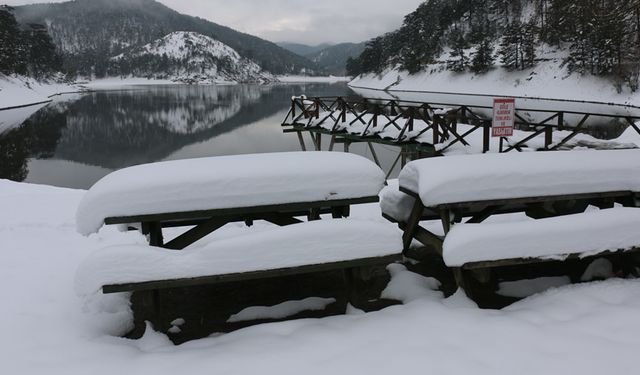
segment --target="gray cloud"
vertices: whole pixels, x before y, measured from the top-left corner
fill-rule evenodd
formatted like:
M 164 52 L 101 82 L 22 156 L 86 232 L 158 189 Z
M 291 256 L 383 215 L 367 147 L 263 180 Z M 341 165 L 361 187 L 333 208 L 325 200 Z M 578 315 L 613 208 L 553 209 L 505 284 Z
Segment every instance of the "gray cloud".
M 400 26 L 404 16 L 415 9 L 423 0 L 374 0 L 238 0 L 160 0 L 160 2 L 182 13 L 200 17 L 251 34 L 273 41 L 284 41 L 317 44 L 325 42 L 356 42 L 363 41 L 392 30 Z M 27 0 L 0 0 L 0 3 L 11 5 L 20 5 L 34 2 Z M 43 2 L 62 2 L 59 0 L 47 0 Z

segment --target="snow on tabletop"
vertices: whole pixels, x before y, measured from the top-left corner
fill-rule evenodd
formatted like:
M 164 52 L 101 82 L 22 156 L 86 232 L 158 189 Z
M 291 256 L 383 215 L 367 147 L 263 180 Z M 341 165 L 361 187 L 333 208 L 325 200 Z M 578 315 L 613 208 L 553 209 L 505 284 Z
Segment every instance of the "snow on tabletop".
M 85 196 L 78 209 L 76 218 L 78 232 L 85 235 L 97 232 L 103 224 L 105 218 L 111 217 L 259 206 L 264 205 L 348 199 L 377 196 L 384 185 L 384 172 L 371 161 L 353 154 L 332 152 L 293 152 L 281 153 L 227 156 L 173 161 L 142 165 L 116 171 L 96 183 Z
M 574 151 L 463 155 L 424 159 L 411 162 L 403 169 L 399 177 L 401 187 L 419 194 L 425 206 L 435 206 L 440 204 L 528 197 L 619 191 L 640 191 L 640 150 L 610 150 L 605 151 Z
M 176 251 L 142 245 L 127 245 L 104 248 L 95 252 L 79 267 L 76 280 L 76 289 L 79 295 L 93 294 L 105 285 L 207 276 L 268 270 L 392 255 L 402 253 L 401 232 L 392 225 L 374 222 L 345 219 L 303 223 L 262 232 L 249 234 L 235 238 L 216 241 L 199 248 L 188 248 L 182 251 Z
M 451 267 L 458 267 L 471 262 L 490 261 L 505 259 L 528 258 L 565 259 L 568 254 L 578 254 L 583 257 L 597 254 L 604 251 L 628 250 L 634 247 L 640 246 L 640 208 L 614 208 L 571 215 L 528 221 L 520 221 L 505 223 L 461 224 L 454 225 L 444 241 L 443 250 L 444 262 Z

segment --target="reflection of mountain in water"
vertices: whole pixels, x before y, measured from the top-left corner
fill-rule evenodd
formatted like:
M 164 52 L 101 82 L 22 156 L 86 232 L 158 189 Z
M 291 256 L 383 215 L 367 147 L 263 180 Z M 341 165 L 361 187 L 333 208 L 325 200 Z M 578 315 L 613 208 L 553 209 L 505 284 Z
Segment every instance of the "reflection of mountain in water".
M 112 169 L 161 160 L 190 144 L 199 143 L 260 121 L 288 108 L 291 96 L 309 92 L 317 96 L 345 95 L 347 89 L 345 85 L 310 84 L 303 85 L 265 86 L 249 85 L 227 86 L 164 86 L 139 88 L 135 90 L 91 93 L 71 100 L 51 104 L 32 115 L 19 127 L 14 128 L 0 135 L 0 177 L 21 181 L 28 175 L 28 158 L 65 160 Z M 255 140 L 247 140 L 246 144 L 240 143 L 231 147 L 239 153 L 247 150 Z M 276 144 L 273 151 L 281 151 Z M 277 128 L 279 124 L 274 122 L 273 127 Z
M 23 181 L 28 174 L 27 162 L 29 158 L 49 158 L 54 155 L 62 130 L 66 125 L 66 118 L 64 114 L 65 103 L 58 103 L 38 111 L 28 119 L 19 127 L 10 130 L 0 135 L 0 177 L 17 181 Z
M 159 87 L 133 91 L 92 93 L 73 105 L 68 115 L 67 127 L 63 132 L 55 157 L 113 169 L 160 160 L 189 144 L 203 141 L 272 115 L 287 107 L 291 96 L 300 90 L 295 86 L 272 86 L 239 85 L 235 86 L 205 86 Z

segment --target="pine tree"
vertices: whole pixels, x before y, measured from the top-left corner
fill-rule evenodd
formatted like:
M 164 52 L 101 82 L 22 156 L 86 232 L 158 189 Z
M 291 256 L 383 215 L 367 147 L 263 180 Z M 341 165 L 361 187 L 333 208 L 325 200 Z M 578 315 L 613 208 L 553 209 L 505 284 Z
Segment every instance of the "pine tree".
M 469 60 L 466 54 L 465 49 L 468 47 L 463 32 L 456 28 L 452 33 L 450 38 L 452 42 L 450 42 L 452 50 L 450 54 L 450 58 L 447 62 L 447 69 L 457 72 L 461 72 L 465 71 L 469 63 Z
M 493 55 L 494 49 L 493 45 L 490 38 L 486 37 L 477 47 L 475 52 L 472 56 L 472 59 L 470 68 L 473 73 L 479 74 L 487 72 L 493 65 L 495 60 Z
M 27 29 L 23 34 L 23 39 L 27 50 L 28 68 L 30 75 L 39 78 L 56 71 L 60 71 L 62 67 L 62 62 L 50 37 L 45 26 L 38 24 L 29 24 Z
M 17 22 L 12 13 L 13 8 L 6 6 L 0 6 L 0 73 L 9 74 L 15 73 L 24 74 L 26 69 L 26 63 L 21 38 L 21 33 Z
M 510 70 L 523 69 L 524 52 L 522 48 L 523 40 L 522 24 L 518 21 L 514 21 L 507 26 L 504 32 L 500 45 L 498 53 L 501 58 L 501 63 L 506 69 Z
M 521 46 L 523 56 L 522 63 L 522 68 L 530 68 L 536 65 L 536 58 L 537 36 L 540 32 L 540 29 L 532 22 L 531 22 L 524 25 L 522 29 Z

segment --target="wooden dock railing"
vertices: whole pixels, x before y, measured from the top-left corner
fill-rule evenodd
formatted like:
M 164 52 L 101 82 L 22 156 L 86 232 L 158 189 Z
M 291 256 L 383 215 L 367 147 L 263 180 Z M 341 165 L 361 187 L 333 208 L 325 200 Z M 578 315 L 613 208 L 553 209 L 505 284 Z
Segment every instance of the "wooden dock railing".
M 470 136 L 477 132 L 482 132 L 482 152 L 491 152 L 491 133 L 492 119 L 485 114 L 493 109 L 487 106 L 459 105 L 448 103 L 432 103 L 397 100 L 386 100 L 366 98 L 324 97 L 307 98 L 302 96 L 292 98 L 291 106 L 282 124 L 286 132 L 296 132 L 304 149 L 302 132 L 310 132 L 316 149 L 321 149 L 320 134 L 329 134 L 332 138 L 331 147 L 335 143 L 373 142 L 400 146 L 431 155 L 441 154 L 459 143 L 467 147 L 471 144 Z M 538 137 L 544 137 L 544 145 L 541 150 L 557 150 L 563 148 L 579 134 L 585 132 L 589 121 L 596 118 L 600 121 L 620 121 L 632 127 L 640 134 L 640 128 L 636 123 L 640 117 L 629 115 L 526 108 L 518 108 L 516 112 L 515 128 L 528 132 L 520 139 L 506 139 L 500 142 L 499 152 L 522 151 L 530 141 Z M 568 132 L 558 141 L 554 141 L 554 133 L 560 131 Z M 537 117 L 542 119 L 538 121 L 530 120 Z

